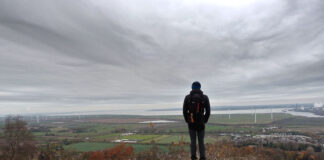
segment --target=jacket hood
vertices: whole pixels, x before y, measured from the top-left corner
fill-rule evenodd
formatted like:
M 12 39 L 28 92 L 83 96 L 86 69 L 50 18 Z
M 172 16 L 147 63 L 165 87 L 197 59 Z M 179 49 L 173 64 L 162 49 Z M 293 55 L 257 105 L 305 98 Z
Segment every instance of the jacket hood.
M 198 94 L 196 93 L 200 94 L 204 94 L 202 93 L 204 92 L 199 89 L 195 89 L 191 90 L 190 94 Z

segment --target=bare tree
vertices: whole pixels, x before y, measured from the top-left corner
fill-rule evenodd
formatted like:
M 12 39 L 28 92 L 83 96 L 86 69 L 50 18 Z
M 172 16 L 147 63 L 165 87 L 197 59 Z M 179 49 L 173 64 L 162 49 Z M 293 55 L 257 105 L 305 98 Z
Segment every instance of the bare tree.
M 37 151 L 35 144 L 34 138 L 31 132 L 30 132 L 27 127 L 27 123 L 21 119 L 23 118 L 18 116 L 14 117 L 8 116 L 5 121 L 4 136 L 4 143 L 1 147 L 1 149 L 3 153 L 3 158 L 9 160 L 19 160 L 24 159 L 29 160 L 27 159 L 32 159 Z

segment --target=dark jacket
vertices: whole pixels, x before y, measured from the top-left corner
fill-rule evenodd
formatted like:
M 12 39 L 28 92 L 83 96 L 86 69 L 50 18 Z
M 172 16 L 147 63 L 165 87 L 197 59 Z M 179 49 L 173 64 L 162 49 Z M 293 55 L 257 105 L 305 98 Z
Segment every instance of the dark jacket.
M 210 115 L 210 105 L 208 96 L 203 94 L 203 92 L 199 89 L 193 89 L 190 93 L 190 94 L 185 97 L 183 105 L 183 115 L 185 120 L 188 124 L 189 129 L 192 130 L 200 130 L 205 129 L 205 123 L 207 123 Z M 204 105 L 204 112 L 203 121 L 204 123 L 197 125 L 198 124 L 194 125 L 189 123 L 190 116 L 189 113 L 189 105 L 190 95 L 194 95 L 192 94 L 202 94 L 205 102 Z

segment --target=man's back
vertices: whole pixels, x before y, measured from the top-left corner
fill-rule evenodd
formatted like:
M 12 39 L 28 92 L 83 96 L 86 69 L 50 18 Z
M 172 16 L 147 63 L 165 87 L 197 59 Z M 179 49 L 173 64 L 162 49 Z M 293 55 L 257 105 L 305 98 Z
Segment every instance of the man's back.
M 193 89 L 185 98 L 183 106 L 183 114 L 186 122 L 188 123 L 189 129 L 196 130 L 201 130 L 205 128 L 205 125 L 203 124 L 207 123 L 210 115 L 210 107 L 209 100 L 208 96 L 203 94 L 203 92 L 199 89 Z M 190 116 L 190 110 L 191 104 L 190 104 L 193 98 L 195 98 L 196 97 L 201 97 L 203 102 L 201 106 L 203 112 L 202 116 L 198 117 L 201 118 L 198 123 L 191 123 Z

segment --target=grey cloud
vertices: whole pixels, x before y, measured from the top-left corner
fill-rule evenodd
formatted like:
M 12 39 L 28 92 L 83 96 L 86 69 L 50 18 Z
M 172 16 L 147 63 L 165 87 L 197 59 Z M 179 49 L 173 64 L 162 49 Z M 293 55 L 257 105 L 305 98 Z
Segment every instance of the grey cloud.
M 128 64 L 133 63 L 137 50 L 130 38 L 136 38 L 137 43 L 155 44 L 152 42 L 147 43 L 149 38 L 144 35 L 137 35 L 130 30 L 117 24 L 95 10 L 95 7 L 86 7 L 82 5 L 76 5 L 73 3 L 68 1 L 66 2 L 58 1 L 56 5 L 60 6 L 60 9 L 51 12 L 51 15 L 46 15 L 42 16 L 42 7 L 35 7 L 36 3 L 21 7 L 22 13 L 18 14 L 15 12 L 7 14 L 6 12 L 1 14 L 1 24 L 6 30 L 3 36 L 9 39 L 14 39 L 16 43 L 18 42 L 24 45 L 37 47 L 42 44 L 48 47 L 44 52 L 49 51 L 73 57 L 104 64 L 117 65 Z M 45 8 L 55 9 L 55 4 L 51 4 L 54 2 L 41 2 Z M 44 24 L 36 20 L 32 20 L 32 16 L 36 16 L 35 15 L 45 22 Z M 58 17 L 54 16 L 62 16 L 63 21 Z M 5 9 L 8 5 L 2 5 Z M 74 12 L 68 11 L 72 8 Z
M 324 47 L 322 43 L 324 39 L 324 4 L 321 0 L 301 1 L 290 0 L 282 1 L 259 1 L 249 5 L 236 8 L 200 2 L 196 4 L 190 1 L 179 2 L 173 1 L 147 1 L 127 2 L 110 0 L 106 1 L 94 1 L 36 0 L 31 2 L 14 0 L 2 0 L 0 4 L 0 71 L 0 106 L 18 103 L 16 113 L 25 105 L 34 105 L 45 108 L 49 105 L 68 106 L 82 106 L 87 109 L 86 105 L 107 105 L 107 110 L 114 104 L 132 104 L 136 106 L 143 104 L 161 105 L 159 107 L 172 107 L 183 100 L 183 96 L 189 92 L 192 81 L 198 80 L 202 82 L 203 90 L 208 94 L 214 105 L 230 104 L 237 105 L 241 103 L 247 104 L 304 102 L 323 101 L 323 77 Z

